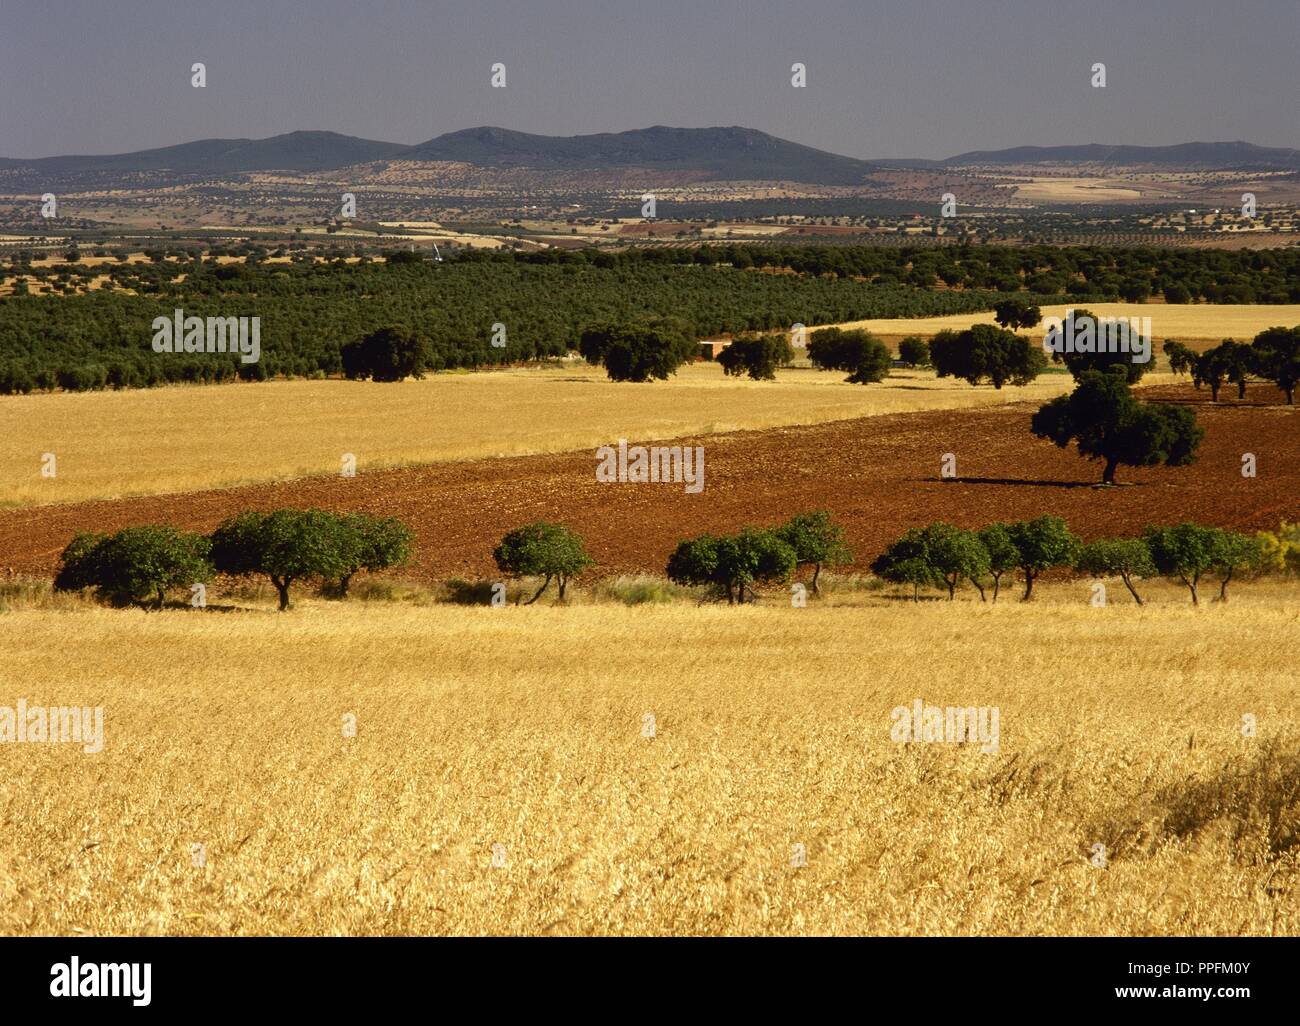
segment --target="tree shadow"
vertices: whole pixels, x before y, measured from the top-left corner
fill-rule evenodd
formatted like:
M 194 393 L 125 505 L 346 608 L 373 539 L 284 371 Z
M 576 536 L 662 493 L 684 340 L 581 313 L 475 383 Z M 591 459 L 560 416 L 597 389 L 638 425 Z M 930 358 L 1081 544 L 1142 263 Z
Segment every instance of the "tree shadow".
M 932 478 L 920 479 L 932 482 L 938 480 L 944 484 L 964 484 L 1043 487 L 1068 489 L 1081 488 L 1126 487 L 1128 484 L 1107 486 L 1097 481 L 1068 481 L 983 477 L 959 477 L 955 478 Z

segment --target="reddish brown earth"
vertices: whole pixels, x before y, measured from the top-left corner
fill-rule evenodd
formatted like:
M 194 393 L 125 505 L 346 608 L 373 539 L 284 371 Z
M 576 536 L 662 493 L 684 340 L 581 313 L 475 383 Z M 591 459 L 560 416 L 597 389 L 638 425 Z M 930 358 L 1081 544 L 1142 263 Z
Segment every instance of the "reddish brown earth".
M 698 533 L 734 530 L 747 523 L 772 524 L 798 511 L 826 507 L 844 524 L 860 569 L 905 529 L 941 518 L 963 527 L 1052 513 L 1062 516 L 1085 538 L 1139 532 L 1145 524 L 1190 520 L 1239 529 L 1275 528 L 1281 519 L 1300 519 L 1300 409 L 1277 405 L 1279 392 L 1263 386 L 1252 387 L 1244 404 L 1231 400 L 1216 406 L 1186 385 L 1142 390 L 1146 399 L 1192 403 L 1207 431 L 1197 463 L 1187 468 L 1119 469 L 1120 488 L 1095 489 L 1101 468 L 1029 434 L 1032 403 L 994 409 L 916 413 L 679 440 L 705 446 L 705 490 L 693 496 L 673 484 L 605 484 L 595 481 L 595 451 L 462 462 L 198 493 L 49 506 L 0 513 L 0 567 L 12 573 L 48 573 L 56 567 L 58 554 L 78 529 L 106 531 L 157 521 L 209 532 L 223 518 L 240 510 L 314 506 L 398 516 L 416 528 L 419 546 L 411 575 L 428 578 L 492 572 L 492 548 L 505 531 L 536 518 L 558 519 L 580 530 L 602 573 L 661 571 L 676 541 Z M 943 452 L 955 453 L 959 480 L 940 480 L 940 460 Z M 1242 453 L 1256 454 L 1258 477 L 1242 478 Z

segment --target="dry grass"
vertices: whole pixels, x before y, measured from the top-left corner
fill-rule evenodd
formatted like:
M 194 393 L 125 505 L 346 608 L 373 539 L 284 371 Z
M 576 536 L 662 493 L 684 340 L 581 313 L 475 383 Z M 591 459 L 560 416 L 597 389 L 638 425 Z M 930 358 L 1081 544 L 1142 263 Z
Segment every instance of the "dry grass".
M 1173 589 L 1151 586 L 1151 606 L 1088 607 L 1086 585 L 1046 585 L 1035 605 L 891 601 L 888 592 L 850 592 L 796 611 L 778 599 L 756 608 L 600 604 L 502 609 L 308 601 L 294 612 L 111 611 L 64 599 L 18 596 L 0 617 L 0 701 L 105 706 L 106 750 L 92 756 L 71 745 L 0 744 L 0 933 L 447 934 L 481 933 L 1300 934 L 1297 829 L 1300 801 L 1295 695 L 1296 585 L 1259 583 L 1239 588 L 1230 605 L 1193 608 Z M 933 703 L 1000 707 L 1001 751 L 985 755 L 972 746 L 891 743 L 891 709 L 919 697 Z M 1259 737 L 1242 738 L 1242 714 L 1257 716 Z M 1107 844 L 1108 866 L 1089 865 L 1093 844 Z M 807 866 L 791 867 L 792 844 L 806 845 Z M 345 713 L 357 715 L 357 736 L 341 736 Z M 641 736 L 644 713 L 656 716 L 655 737 Z M 191 864 L 194 843 L 206 846 L 206 867 Z M 504 845 L 505 866 L 492 866 L 494 844 Z
M 881 385 L 849 385 L 840 374 L 790 368 L 772 384 L 726 378 L 714 362 L 686 366 L 670 381 L 642 385 L 609 383 L 602 370 L 576 362 L 561 367 L 437 375 L 396 385 L 328 380 L 169 387 L 150 390 L 0 397 L 0 507 L 198 490 L 340 472 L 342 454 L 355 453 L 358 472 L 407 464 L 572 450 L 616 442 L 620 436 L 641 442 L 696 433 L 817 423 L 863 416 L 997 404 L 1059 395 L 1069 387 L 1068 375 L 1045 375 L 1026 389 L 977 388 L 927 372 L 897 371 Z M 41 478 L 42 453 L 56 453 L 58 477 Z
M 1075 308 L 1086 308 L 1099 317 L 1150 317 L 1153 338 L 1158 342 L 1171 338 L 1183 341 L 1217 342 L 1229 337 L 1248 342 L 1262 330 L 1275 325 L 1290 326 L 1300 324 L 1300 305 L 1192 305 L 1105 303 L 1080 302 Z M 996 324 L 994 314 L 989 312 L 906 319 L 876 319 L 852 322 L 843 327 L 863 327 L 882 336 L 894 337 L 914 334 L 926 337 L 945 329 L 961 330 L 975 323 Z M 1063 317 L 1069 306 L 1046 305 L 1041 307 L 1043 317 Z M 1041 341 L 1042 327 L 1031 333 Z

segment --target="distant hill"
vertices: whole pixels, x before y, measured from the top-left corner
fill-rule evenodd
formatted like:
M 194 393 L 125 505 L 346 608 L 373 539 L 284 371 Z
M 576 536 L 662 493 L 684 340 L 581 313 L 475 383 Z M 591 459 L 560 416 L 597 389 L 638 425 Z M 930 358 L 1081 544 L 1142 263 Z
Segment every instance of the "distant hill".
M 106 175 L 146 171 L 212 175 L 269 170 L 322 171 L 381 160 L 459 161 L 487 168 L 530 168 L 556 171 L 632 167 L 661 170 L 701 172 L 714 179 L 783 179 L 816 184 L 858 184 L 871 169 L 869 163 L 815 149 L 742 127 L 688 129 L 659 126 L 633 131 L 566 137 L 542 136 L 487 126 L 452 132 L 414 146 L 366 140 L 330 132 L 294 132 L 265 139 L 203 140 L 164 148 L 107 156 L 62 156 L 30 160 L 0 159 L 0 167 L 56 176 L 84 174 Z
M 476 128 L 446 134 L 410 149 L 403 159 L 450 160 L 491 167 L 527 167 L 545 170 L 575 170 L 624 167 L 705 172 L 714 179 L 757 180 L 784 179 L 817 184 L 858 184 L 874 169 L 870 163 L 797 144 L 745 127 L 683 128 L 656 126 L 647 129 L 566 137 L 536 135 L 491 127 Z
M 975 151 L 940 160 L 860 160 L 804 146 L 745 127 L 679 128 L 657 126 L 631 131 L 562 137 L 531 134 L 494 127 L 479 127 L 448 133 L 414 146 L 364 139 L 323 131 L 298 131 L 262 139 L 207 139 L 163 148 L 103 156 L 61 156 L 27 160 L 0 158 L 0 170 L 13 180 L 33 182 L 79 177 L 110 181 L 134 173 L 216 176 L 257 171 L 324 171 L 384 160 L 455 161 L 491 169 L 527 168 L 545 172 L 629 168 L 696 173 L 714 180 L 784 180 L 809 184 L 856 185 L 883 168 L 939 169 L 970 164 L 1078 163 L 1145 164 L 1186 167 L 1299 169 L 1300 150 L 1257 147 L 1246 142 L 1194 143 L 1159 147 L 1086 145 Z
M 1048 147 L 1026 146 L 1000 150 L 967 152 L 939 161 L 888 161 L 879 163 L 895 165 L 909 163 L 914 166 L 1004 165 L 1030 163 L 1085 163 L 1170 165 L 1183 167 L 1300 169 L 1300 150 L 1262 147 L 1241 141 L 1213 143 L 1197 142 L 1165 146 L 1108 146 L 1096 144 Z
M 54 175 L 171 170 L 179 173 L 212 175 L 265 170 L 317 171 L 330 169 L 392 157 L 409 148 L 403 145 L 362 139 L 331 132 L 297 131 L 260 140 L 244 139 L 208 139 L 162 148 L 112 155 L 60 156 L 27 160 L 19 159 L 0 160 L 0 167 L 27 168 Z

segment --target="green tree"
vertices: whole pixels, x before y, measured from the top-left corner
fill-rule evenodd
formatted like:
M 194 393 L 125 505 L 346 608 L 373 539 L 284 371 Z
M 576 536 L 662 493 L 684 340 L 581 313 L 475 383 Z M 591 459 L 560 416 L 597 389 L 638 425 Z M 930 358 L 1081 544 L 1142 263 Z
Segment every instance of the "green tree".
M 736 535 L 717 537 L 706 535 L 679 543 L 668 561 L 666 572 L 672 582 L 688 586 L 711 585 L 726 596 L 729 604 L 743 604 L 755 584 L 785 582 L 795 569 L 797 558 L 795 550 L 772 531 L 746 527 Z
M 344 374 L 350 379 L 372 379 L 378 382 L 396 382 L 412 376 L 418 379 L 423 378 L 423 372 L 429 367 L 430 355 L 426 342 L 416 336 L 407 328 L 399 326 L 389 326 L 378 329 L 359 340 L 348 343 L 341 348 L 341 357 Z
M 1055 568 L 1072 566 L 1081 541 L 1070 529 L 1063 519 L 1049 514 L 1034 519 L 1015 522 L 1007 526 L 1011 541 L 1019 555 L 1019 567 L 1024 575 L 1026 586 L 1022 601 L 1030 601 L 1035 580 L 1043 571 Z
M 1074 569 L 1097 578 L 1119 576 L 1139 606 L 1144 602 L 1137 592 L 1133 583 L 1135 577 L 1147 578 L 1156 575 L 1149 547 L 1144 539 L 1136 538 L 1099 539 L 1083 545 L 1076 556 Z
M 809 339 L 808 354 L 813 365 L 819 369 L 844 371 L 849 373 L 848 382 L 865 384 L 882 382 L 888 375 L 892 360 L 888 347 L 872 334 L 863 330 L 844 330 L 837 327 L 816 330 Z
M 1199 382 L 1211 386 L 1212 402 L 1217 402 L 1220 389 L 1225 382 L 1235 383 L 1238 387 L 1238 399 L 1244 398 L 1247 380 L 1257 361 L 1256 355 L 1251 347 L 1229 339 L 1197 356 L 1193 356 L 1193 375 Z
M 695 538 L 680 541 L 669 558 L 666 569 L 666 576 L 673 582 L 687 587 L 722 586 L 719 576 L 719 537 L 709 534 L 705 534 Z M 734 604 L 734 594 L 729 592 L 727 598 Z
M 144 603 L 151 600 L 162 610 L 166 592 L 171 589 L 211 581 L 214 569 L 208 559 L 210 546 L 207 538 L 163 525 L 130 527 L 110 536 L 84 534 L 76 536 L 62 554 L 62 565 L 55 581 L 55 588 L 61 590 L 95 587 L 100 595 L 116 603 Z
M 778 333 L 761 336 L 743 335 L 736 338 L 718 354 L 717 360 L 723 367 L 725 375 L 736 376 L 747 373 L 752 380 L 775 380 L 775 373 L 778 368 L 787 366 L 794 360 L 794 352 L 787 335 Z
M 1000 591 L 1000 579 L 1003 574 L 1020 566 L 1021 560 L 1020 553 L 1012 541 L 1008 525 L 1001 523 L 993 523 L 981 529 L 978 533 L 980 539 L 989 555 L 989 572 L 993 582 L 993 593 L 992 600 L 995 604 Z
M 930 366 L 931 362 L 930 351 L 928 343 L 918 336 L 908 336 L 900 340 L 898 348 L 899 358 L 902 362 L 913 368 Z
M 1121 367 L 1129 384 L 1134 384 L 1143 376 L 1149 367 L 1149 362 L 1134 362 L 1132 352 L 1123 352 L 1117 348 L 1113 349 L 1104 344 L 1102 319 L 1086 309 L 1073 309 L 1072 315 L 1075 325 L 1090 319 L 1094 326 L 1094 352 L 1052 352 L 1052 362 L 1063 363 L 1077 382 L 1088 371 L 1108 372 Z
M 1194 605 L 1199 604 L 1198 589 L 1200 577 L 1215 568 L 1224 553 L 1222 533 L 1218 528 L 1205 527 L 1189 521 L 1172 527 L 1148 526 L 1143 537 L 1147 544 L 1156 570 L 1164 576 L 1177 578 L 1189 589 Z
M 99 576 L 94 555 L 99 546 L 108 536 L 102 533 L 88 532 L 78 532 L 65 548 L 60 557 L 61 564 L 54 581 L 54 589 L 61 591 L 76 591 L 96 586 Z
M 976 385 L 987 380 L 998 390 L 1008 383 L 1019 386 L 1027 385 L 1047 366 L 1047 358 L 1042 348 L 1010 331 L 985 324 L 979 324 L 958 333 L 943 331 L 932 338 L 930 345 L 931 358 L 939 377 L 954 377 Z
M 841 564 L 851 560 L 851 553 L 844 539 L 843 529 L 832 521 L 830 511 L 820 510 L 796 515 L 774 531 L 776 536 L 792 548 L 796 555 L 796 566 L 812 566 L 814 570 L 811 580 L 811 589 L 815 594 L 819 592 L 818 579 L 823 566 Z
M 1181 375 L 1192 371 L 1195 365 L 1196 353 L 1183 343 L 1173 340 L 1168 340 L 1163 344 L 1162 349 L 1168 360 L 1170 368 L 1173 373 Z
M 921 586 L 946 586 L 946 581 L 933 564 L 929 557 L 927 539 L 921 528 L 913 528 L 887 547 L 873 562 L 871 567 L 872 573 L 884 580 L 895 583 L 912 585 L 914 602 L 919 602 L 919 590 Z
M 1041 322 L 1041 311 L 1038 306 L 1032 305 L 1021 299 L 1006 299 L 994 305 L 995 320 L 999 325 L 1013 330 L 1033 328 Z
M 505 573 L 521 576 L 545 577 L 542 585 L 526 604 L 532 604 L 545 592 L 553 579 L 558 583 L 560 601 L 564 601 L 567 586 L 571 579 L 595 563 L 586 552 L 580 535 L 563 525 L 539 520 L 506 533 L 493 553 L 498 568 Z
M 666 319 L 655 323 L 626 325 L 598 325 L 589 327 L 580 334 L 579 353 L 592 365 L 603 365 L 610 379 L 615 381 L 642 382 L 668 379 L 686 361 L 697 355 L 698 343 L 683 328 L 680 323 Z
M 352 576 L 362 570 L 373 573 L 401 565 L 408 561 L 413 553 L 414 537 L 410 529 L 397 518 L 378 518 L 365 514 L 355 513 L 342 516 L 345 573 L 339 579 L 339 594 L 346 599 Z
M 1214 554 L 1213 569 L 1222 574 L 1218 601 L 1227 602 L 1227 586 L 1236 572 L 1254 572 L 1260 569 L 1264 559 L 1264 545 L 1260 538 L 1233 531 L 1220 530 Z
M 1253 354 L 1252 364 L 1255 373 L 1272 382 L 1285 393 L 1287 405 L 1294 405 L 1295 390 L 1300 381 L 1300 325 L 1292 328 L 1270 327 L 1256 336 L 1251 346 Z
M 1141 404 L 1134 396 L 1123 374 L 1118 372 L 1087 371 L 1079 378 L 1073 393 L 1049 401 L 1031 417 L 1031 432 L 1065 449 L 1073 440 L 1083 458 L 1104 460 L 1103 483 L 1113 484 L 1117 466 L 1182 466 L 1192 463 L 1205 431 L 1197 425 L 1194 412 L 1185 406 Z
M 225 520 L 212 535 L 212 560 L 218 572 L 233 576 L 265 574 L 278 591 L 280 611 L 290 608 L 290 586 L 299 579 L 339 580 L 350 573 L 347 533 L 342 518 L 335 514 L 317 509 L 304 510 L 280 509 L 268 513 L 247 512 Z
M 956 587 L 963 577 L 971 581 L 979 592 L 982 601 L 986 600 L 984 588 L 980 578 L 991 570 L 991 560 L 989 552 L 976 532 L 957 528 L 944 522 L 936 522 L 929 525 L 922 530 L 928 560 L 942 579 L 948 590 L 950 602 L 954 599 Z

